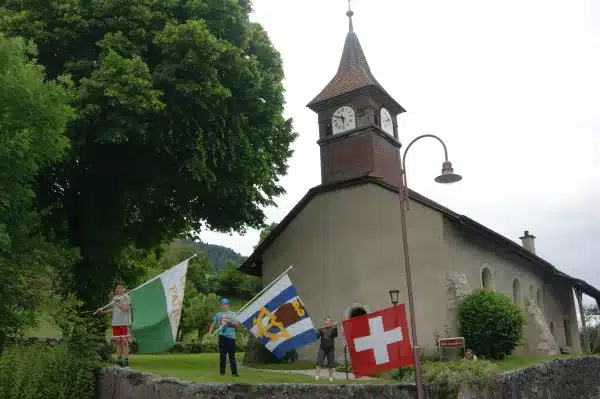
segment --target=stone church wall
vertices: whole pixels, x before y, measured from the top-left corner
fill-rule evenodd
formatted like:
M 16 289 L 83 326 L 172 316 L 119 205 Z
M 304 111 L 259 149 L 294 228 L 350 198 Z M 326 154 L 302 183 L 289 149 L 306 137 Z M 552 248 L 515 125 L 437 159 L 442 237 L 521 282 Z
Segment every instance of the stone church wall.
M 111 368 L 103 368 L 98 371 L 97 383 L 98 399 L 239 399 L 262 398 L 266 399 L 343 398 L 377 398 L 412 399 L 416 397 L 415 386 L 392 385 L 332 384 L 238 384 L 188 383 L 169 378 L 162 378 L 128 369 Z M 565 398 L 594 399 L 600 397 L 600 357 L 586 357 L 556 360 L 543 364 L 505 374 L 497 384 L 480 393 L 464 392 L 458 397 L 462 399 L 560 399 Z M 436 387 L 426 386 L 425 391 L 427 399 L 442 399 Z
M 449 274 L 459 272 L 468 283 L 471 289 L 486 288 L 505 293 L 521 306 L 527 315 L 527 323 L 523 345 L 517 350 L 517 354 L 552 354 L 557 352 L 559 348 L 568 347 L 575 352 L 582 351 L 576 322 L 575 303 L 571 286 L 564 280 L 556 277 L 538 265 L 525 259 L 501 245 L 496 244 L 466 229 L 461 228 L 447 220 L 444 225 L 444 239 L 450 255 Z M 450 295 L 449 300 L 455 299 Z

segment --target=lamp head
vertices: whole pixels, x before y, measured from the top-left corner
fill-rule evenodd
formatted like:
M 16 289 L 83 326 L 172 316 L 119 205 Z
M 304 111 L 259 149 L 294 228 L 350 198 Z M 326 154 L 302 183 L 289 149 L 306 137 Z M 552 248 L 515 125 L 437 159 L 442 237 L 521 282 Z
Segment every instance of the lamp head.
M 438 176 L 434 179 L 436 183 L 447 184 L 454 183 L 462 180 L 462 176 L 458 174 L 455 174 L 451 162 L 445 160 L 442 167 L 442 174 Z
M 389 292 L 391 301 L 394 306 L 398 304 L 399 300 L 399 290 L 397 289 L 390 289 Z

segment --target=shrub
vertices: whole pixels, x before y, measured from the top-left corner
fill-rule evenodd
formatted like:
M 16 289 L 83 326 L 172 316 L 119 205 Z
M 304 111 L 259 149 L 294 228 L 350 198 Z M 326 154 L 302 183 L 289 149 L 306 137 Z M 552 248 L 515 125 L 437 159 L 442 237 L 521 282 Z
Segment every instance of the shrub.
M 73 399 L 91 399 L 96 397 L 94 371 L 100 361 L 99 346 L 104 344 L 92 333 L 93 329 L 88 320 L 72 315 L 69 319 L 74 323 L 70 325 L 69 333 L 62 342 L 51 345 L 38 344 L 22 345 L 17 344 L 9 346 L 6 351 L 0 358 L 0 398 L 7 399 L 45 399 L 50 398 Z
M 423 383 L 438 386 L 443 396 L 449 398 L 456 398 L 461 388 L 470 388 L 476 390 L 481 390 L 486 388 L 498 381 L 500 373 L 496 366 L 490 361 L 476 361 L 434 362 L 424 362 L 422 366 Z
M 335 370 L 339 372 L 344 373 L 346 372 L 351 373 L 353 372 L 352 365 L 350 364 L 347 365 L 347 368 L 345 364 L 340 364 L 335 367 Z
M 481 356 L 490 359 L 496 359 L 500 360 L 511 354 L 520 343 L 522 338 L 525 324 L 525 316 L 523 311 L 518 305 L 514 304 L 510 298 L 502 293 L 479 289 L 463 297 L 458 307 L 458 317 L 460 334 L 465 338 L 467 347 L 472 348 L 477 356 Z

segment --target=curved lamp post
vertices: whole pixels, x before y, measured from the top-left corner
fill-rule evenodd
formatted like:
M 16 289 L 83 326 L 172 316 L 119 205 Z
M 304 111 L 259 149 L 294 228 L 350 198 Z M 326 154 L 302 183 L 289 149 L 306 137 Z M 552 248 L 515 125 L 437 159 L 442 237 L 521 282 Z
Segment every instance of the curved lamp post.
M 430 134 L 424 134 L 413 139 L 406 148 L 400 164 L 400 171 L 401 175 L 399 193 L 401 213 L 401 224 L 403 243 L 403 248 L 405 263 L 408 300 L 411 326 L 411 334 L 413 349 L 413 355 L 417 393 L 418 399 L 424 399 L 423 386 L 420 363 L 420 349 L 418 345 L 415 318 L 414 301 L 412 287 L 411 269 L 409 257 L 407 228 L 406 223 L 406 210 L 409 210 L 409 196 L 407 184 L 405 160 L 408 151 L 415 142 L 423 138 L 430 137 L 438 140 L 442 145 L 444 150 L 445 160 L 442 166 L 442 173 L 434 179 L 437 183 L 447 184 L 457 182 L 462 179 L 462 176 L 455 174 L 451 163 L 448 159 L 448 152 L 445 143 L 437 136 Z

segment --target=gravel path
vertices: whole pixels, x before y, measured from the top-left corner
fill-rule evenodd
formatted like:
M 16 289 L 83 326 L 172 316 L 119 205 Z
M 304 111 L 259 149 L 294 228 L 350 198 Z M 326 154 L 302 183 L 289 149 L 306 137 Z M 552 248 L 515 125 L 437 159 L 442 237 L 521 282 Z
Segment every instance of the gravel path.
M 294 370 L 283 370 L 261 369 L 257 369 L 251 368 L 254 370 L 270 372 L 278 373 L 291 374 L 301 374 L 310 376 L 314 377 L 316 374 L 316 369 Z M 347 375 L 343 372 L 334 371 L 333 376 L 334 380 L 345 380 Z M 321 375 L 321 379 L 326 381 L 329 377 L 328 370 L 321 370 L 320 377 Z M 356 379 L 353 373 L 349 373 L 348 378 L 352 380 Z M 363 377 L 359 379 L 370 380 L 375 379 L 371 377 Z

